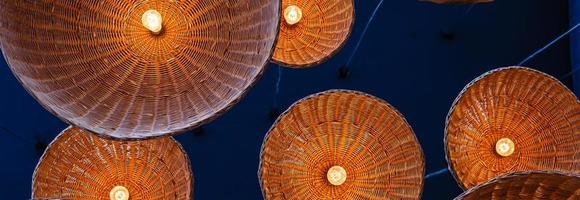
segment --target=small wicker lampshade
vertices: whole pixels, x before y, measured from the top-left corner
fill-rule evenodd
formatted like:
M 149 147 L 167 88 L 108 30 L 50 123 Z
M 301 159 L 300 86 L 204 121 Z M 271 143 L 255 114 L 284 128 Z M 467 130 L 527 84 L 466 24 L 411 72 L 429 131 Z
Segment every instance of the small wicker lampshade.
M 259 177 L 264 197 L 268 199 L 419 199 L 422 191 L 425 164 L 422 150 L 412 129 L 400 113 L 383 100 L 359 92 L 340 90 L 333 90 L 314 95 L 298 101 L 277 120 L 267 135 L 262 147 Z
M 568 174 L 556 172 L 540 171 L 529 171 L 527 172 L 518 172 L 498 177 L 488 182 L 475 187 L 461 194 L 456 200 L 469 200 L 492 199 L 498 200 L 507 199 L 546 200 L 576 200 L 580 199 L 580 174 Z
M 324 62 L 337 52 L 343 45 L 350 35 L 352 27 L 354 23 L 354 5 L 353 0 L 282 0 L 283 11 L 287 11 L 291 8 L 299 9 L 302 17 L 299 22 L 290 25 L 289 21 L 286 16 L 289 12 L 283 12 L 280 23 L 280 31 L 274 54 L 272 58 L 274 62 L 288 67 L 297 68 L 310 67 Z
M 558 170 L 568 172 L 580 172 L 580 163 L 577 158 L 580 153 L 580 103 L 573 93 L 557 80 L 550 76 L 532 69 L 520 67 L 509 67 L 495 70 L 485 74 L 466 86 L 454 103 L 447 118 L 445 143 L 447 158 L 451 170 L 456 179 L 464 189 L 469 188 L 487 181 L 492 178 L 509 172 L 535 170 Z
M 170 137 L 162 137 L 155 139 L 140 141 L 120 141 L 103 139 L 80 129 L 71 127 L 62 132 L 52 143 L 42 157 L 34 173 L 33 178 L 32 199 L 66 199 L 123 200 L 125 196 L 131 199 L 147 200 L 156 199 L 162 200 L 171 199 L 177 199 L 188 200 L 193 198 L 193 180 L 189 161 L 187 156 L 180 144 Z
M 495 1 L 493 0 L 419 0 L 421 1 L 430 2 L 440 4 L 468 4 L 483 3 L 487 3 Z
M 280 2 L 269 0 L 206 1 L 190 0 L 125 0 L 103 1 L 71 0 L 0 0 L 0 43 L 5 57 L 15 75 L 28 91 L 47 109 L 69 123 L 98 134 L 124 139 L 140 139 L 182 132 L 204 123 L 224 112 L 242 97 L 263 71 L 272 54 L 279 27 Z

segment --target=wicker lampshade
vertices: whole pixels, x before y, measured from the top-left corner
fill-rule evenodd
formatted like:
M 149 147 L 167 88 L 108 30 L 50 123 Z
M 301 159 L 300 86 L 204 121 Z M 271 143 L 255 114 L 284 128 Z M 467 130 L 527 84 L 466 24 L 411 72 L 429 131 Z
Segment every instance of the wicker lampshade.
M 155 139 L 139 141 L 120 141 L 103 139 L 80 129 L 71 127 L 62 132 L 52 143 L 42 157 L 34 173 L 33 178 L 32 199 L 65 199 L 70 200 L 77 199 L 114 200 L 126 198 L 110 198 L 110 195 L 129 197 L 129 199 L 149 200 L 154 199 L 164 200 L 169 199 L 193 199 L 193 180 L 189 161 L 187 156 L 180 144 L 170 137 L 162 137 Z
M 430 2 L 440 4 L 468 4 L 483 3 L 487 3 L 495 1 L 493 0 L 419 0 L 421 1 Z
M 125 0 L 103 1 L 71 0 L 1 0 L 0 5 L 0 43 L 5 57 L 12 71 L 28 91 L 47 109 L 66 121 L 95 133 L 122 139 L 140 139 L 182 132 L 209 121 L 225 111 L 241 98 L 263 71 L 272 54 L 278 31 L 280 1 L 263 0 L 212 1 L 180 0 Z M 162 26 L 158 33 L 144 23 L 152 20 Z M 158 13 L 160 18 L 147 18 L 145 13 Z
M 280 24 L 280 31 L 274 54 L 272 58 L 274 62 L 288 67 L 297 68 L 309 67 L 322 63 L 338 52 L 350 35 L 352 27 L 354 23 L 354 5 L 353 0 L 282 0 L 282 12 Z M 287 19 L 287 15 L 290 11 L 289 7 L 294 9 L 301 13 L 301 17 L 297 23 L 290 25 Z
M 502 174 L 518 171 L 539 170 L 558 170 L 568 172 L 580 172 L 580 163 L 577 158 L 580 153 L 580 103 L 573 93 L 553 77 L 532 69 L 520 67 L 509 67 L 491 71 L 476 79 L 466 87 L 455 101 L 447 118 L 445 143 L 448 162 L 453 175 L 463 188 L 470 188 Z
M 465 200 L 496 199 L 494 200 L 511 199 L 542 200 L 575 200 L 580 199 L 580 175 L 576 174 L 568 174 L 555 172 L 541 171 L 531 171 L 527 172 L 520 172 L 502 176 L 494 179 L 488 182 L 473 188 L 460 195 L 456 200 Z
M 277 120 L 267 135 L 262 147 L 259 177 L 264 197 L 268 199 L 419 199 L 422 191 L 425 164 L 422 150 L 413 131 L 402 115 L 386 102 L 370 95 L 352 91 L 340 90 L 333 90 L 307 97 L 294 104 Z

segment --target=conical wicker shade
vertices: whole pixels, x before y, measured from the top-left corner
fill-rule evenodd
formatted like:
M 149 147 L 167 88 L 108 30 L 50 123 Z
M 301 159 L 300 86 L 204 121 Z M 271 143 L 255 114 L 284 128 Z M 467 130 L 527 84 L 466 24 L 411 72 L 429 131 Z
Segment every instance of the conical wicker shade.
M 476 200 L 489 199 L 500 200 L 507 199 L 544 200 L 575 200 L 580 199 L 580 175 L 576 174 L 566 174 L 554 172 L 540 171 L 532 171 L 528 172 L 520 172 L 507 175 L 496 178 L 488 182 L 473 188 L 460 195 L 456 200 Z
M 422 150 L 412 129 L 400 113 L 387 103 L 375 97 L 353 91 L 333 90 L 314 95 L 298 101 L 277 120 L 267 135 L 262 147 L 259 176 L 263 194 L 266 199 L 419 199 L 422 191 L 425 164 Z M 330 172 L 336 166 L 345 173 L 346 180 L 331 182 Z
M 110 200 L 109 194 L 115 186 L 123 186 L 128 190 L 130 199 L 148 200 L 153 199 L 165 200 L 174 199 L 190 200 L 193 196 L 193 180 L 189 160 L 179 143 L 170 137 L 162 137 L 155 139 L 140 141 L 119 141 L 103 139 L 80 129 L 71 127 L 67 129 L 56 138 L 48 148 L 42 157 L 33 175 L 33 182 L 32 195 L 33 199 L 79 199 Z
M 509 172 L 535 170 L 559 170 L 569 172 L 580 172 L 580 163 L 577 158 L 580 153 L 580 104 L 574 94 L 555 78 L 532 69 L 519 67 L 509 67 L 495 70 L 485 74 L 475 80 L 466 87 L 455 101 L 447 118 L 446 134 L 445 138 L 447 158 L 451 170 L 457 180 L 463 188 L 469 188 L 487 181 L 492 178 Z M 501 150 L 496 150 L 500 141 L 505 139 L 510 140 L 514 147 L 503 156 Z
M 493 0 L 421 0 L 419 1 L 423 1 L 430 2 L 440 4 L 468 4 L 483 3 L 487 3 L 495 1 Z
M 265 64 L 269 62 L 278 32 L 280 5 L 279 1 L 259 0 L 218 1 L 212 0 L 116 0 L 112 1 L 66 0 L 0 0 L 0 41 L 4 55 L 14 73 L 28 91 L 46 108 L 66 121 L 95 133 L 123 139 L 145 138 L 185 131 L 208 121 L 221 114 L 241 98 L 263 71 Z M 149 9 L 157 10 L 163 19 L 161 32 L 155 35 L 141 23 L 143 14 Z
M 298 7 L 302 10 L 303 16 L 299 23 L 290 26 L 281 15 L 280 28 L 276 49 L 272 58 L 274 62 L 281 64 L 288 67 L 299 68 L 314 66 L 319 64 L 325 61 L 338 52 L 350 35 L 354 22 L 354 5 L 353 0 L 282 0 L 282 4 L 283 10 L 292 5 Z

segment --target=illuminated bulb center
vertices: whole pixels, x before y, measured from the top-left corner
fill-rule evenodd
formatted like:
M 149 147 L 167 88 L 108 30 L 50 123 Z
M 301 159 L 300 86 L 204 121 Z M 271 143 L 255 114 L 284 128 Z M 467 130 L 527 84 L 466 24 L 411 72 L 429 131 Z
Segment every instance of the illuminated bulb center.
M 501 156 L 506 157 L 512 155 L 515 149 L 515 145 L 513 141 L 511 139 L 507 138 L 502 138 L 496 142 L 496 147 L 495 145 L 496 153 L 499 154 Z
M 152 32 L 152 33 L 157 34 L 161 32 L 162 26 L 162 17 L 160 13 L 158 11 L 154 10 L 147 10 L 142 16 L 142 22 L 143 26 Z
M 301 20 L 302 16 L 302 10 L 298 7 L 294 5 L 289 5 L 284 11 L 284 18 L 286 22 L 288 25 L 292 25 L 296 24 Z
M 128 200 L 129 198 L 129 192 L 125 187 L 121 186 L 115 186 L 110 192 L 110 200 Z
M 339 166 L 334 166 L 330 168 L 327 173 L 327 178 L 329 182 L 333 185 L 338 186 L 343 184 L 346 180 L 347 176 L 346 171 L 343 167 Z

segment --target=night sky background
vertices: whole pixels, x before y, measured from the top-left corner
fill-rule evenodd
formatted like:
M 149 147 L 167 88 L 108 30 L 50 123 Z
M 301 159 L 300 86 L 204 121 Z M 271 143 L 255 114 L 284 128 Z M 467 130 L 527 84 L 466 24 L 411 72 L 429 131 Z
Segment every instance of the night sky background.
M 386 100 L 400 111 L 408 120 L 420 140 L 426 159 L 426 172 L 430 173 L 447 167 L 443 144 L 444 124 L 450 105 L 463 87 L 473 79 L 491 69 L 517 64 L 569 28 L 571 10 L 580 11 L 580 0 L 498 0 L 494 3 L 459 6 L 438 5 L 410 0 L 386 0 L 377 14 L 349 68 L 349 74 L 344 78 L 339 77 L 340 71 L 353 51 L 366 23 L 379 0 L 355 0 L 356 21 L 351 38 L 340 52 L 328 62 L 310 69 L 281 69 L 276 65 L 270 64 L 264 75 L 241 102 L 223 116 L 199 129 L 176 136 L 186 150 L 190 158 L 195 180 L 195 199 L 225 200 L 230 199 L 262 199 L 257 175 L 260 149 L 264 136 L 279 113 L 285 110 L 294 102 L 308 95 L 330 89 L 342 88 L 362 91 Z M 67 126 L 40 106 L 19 84 L 10 71 L 4 60 L 0 58 L 0 88 L 2 92 L 0 103 L 0 187 L 1 199 L 30 199 L 32 173 L 46 145 Z M 531 60 L 526 66 L 540 70 L 561 79 L 567 86 L 572 87 L 572 77 L 561 78 L 571 72 L 572 60 L 570 48 L 579 44 L 571 43 L 569 37 L 565 38 Z M 423 199 L 451 199 L 462 192 L 450 173 L 425 180 Z M 276 81 L 280 70 L 281 74 L 279 93 L 275 95 Z

